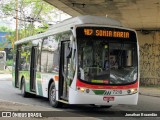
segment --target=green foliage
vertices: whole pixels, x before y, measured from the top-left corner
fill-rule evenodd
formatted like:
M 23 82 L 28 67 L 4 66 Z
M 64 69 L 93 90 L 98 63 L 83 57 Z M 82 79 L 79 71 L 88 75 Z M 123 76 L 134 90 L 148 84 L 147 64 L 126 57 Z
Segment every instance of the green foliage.
M 13 60 L 11 59 L 12 60 L 7 60 L 6 62 L 6 66 L 12 66 L 13 64 Z
M 5 47 L 9 45 L 8 44 L 11 42 L 9 41 L 8 40 L 8 36 L 10 35 L 7 35 L 13 31 L 9 28 L 5 26 L 0 26 L 0 32 L 7 32 L 9 33 L 2 37 L 1 35 L 2 42 L 0 42 L 0 50 L 4 50 Z M 6 40 L 8 41 L 5 41 Z
M 18 38 L 19 40 L 26 37 L 31 36 L 35 34 L 45 32 L 48 28 L 48 23 L 47 25 L 46 21 L 53 21 L 54 17 L 55 15 L 56 17 L 56 13 L 54 13 L 54 10 L 55 8 L 42 0 L 18 0 L 18 7 L 19 5 L 18 12 L 18 20 L 20 25 L 19 26 L 19 34 Z M 15 18 L 16 10 L 16 0 L 11 0 L 8 2 L 4 3 L 0 9 L 4 14 L 7 17 L 11 17 Z M 9 29 L 4 27 L 0 27 L 0 30 L 7 32 L 12 32 L 7 38 L 8 42 L 11 43 L 13 48 L 14 48 L 14 42 L 16 41 L 15 32 L 14 30 L 14 32 Z M 44 27 L 37 28 L 36 29 L 35 24 L 36 22 L 41 23 L 41 25 Z
M 49 27 L 49 25 L 44 23 L 43 26 L 36 29 L 35 30 L 35 34 L 42 33 L 46 31 L 47 31 L 47 30 Z
M 12 32 L 12 30 L 5 26 L 0 26 L 0 32 Z
M 6 36 L 7 42 L 11 44 L 13 49 L 14 47 L 14 43 L 16 38 L 15 37 L 15 31 L 13 32 L 11 32 L 10 35 Z
M 2 12 L 5 13 L 6 16 L 8 16 L 12 14 L 15 10 L 15 1 L 10 1 L 10 3 L 6 4 L 5 5 L 1 7 Z

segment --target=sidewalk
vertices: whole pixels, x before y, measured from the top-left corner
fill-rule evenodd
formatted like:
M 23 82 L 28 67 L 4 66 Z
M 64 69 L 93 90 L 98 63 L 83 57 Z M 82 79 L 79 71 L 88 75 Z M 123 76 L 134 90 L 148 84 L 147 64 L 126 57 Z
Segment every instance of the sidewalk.
M 140 87 L 139 94 L 142 95 L 151 96 L 156 97 L 160 97 L 160 86 L 159 88 L 155 87 L 156 88 L 152 87 Z
M 0 73 L 0 80 L 10 80 L 11 82 L 12 78 L 12 74 L 10 73 Z

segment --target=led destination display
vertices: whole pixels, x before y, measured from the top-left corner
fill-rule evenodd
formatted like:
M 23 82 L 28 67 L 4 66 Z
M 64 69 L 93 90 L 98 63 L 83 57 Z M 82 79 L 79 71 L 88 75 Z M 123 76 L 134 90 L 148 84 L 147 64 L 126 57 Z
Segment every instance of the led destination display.
M 133 38 L 136 38 L 136 35 L 134 31 L 126 30 L 121 29 L 117 28 L 101 27 L 78 27 L 76 31 L 77 33 L 77 37 L 81 38 L 86 37 L 97 37 L 102 38 L 100 37 L 111 38 L 125 39 L 129 40 L 129 39 L 133 41 L 137 40 Z

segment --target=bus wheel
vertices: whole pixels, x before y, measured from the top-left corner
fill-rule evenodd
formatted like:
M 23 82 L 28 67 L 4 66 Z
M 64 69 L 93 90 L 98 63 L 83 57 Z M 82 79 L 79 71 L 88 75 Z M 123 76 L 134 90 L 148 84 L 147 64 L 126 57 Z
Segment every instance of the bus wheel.
M 52 82 L 49 89 L 49 99 L 51 106 L 57 108 L 62 106 L 62 103 L 61 103 L 57 101 L 56 100 L 56 91 L 55 84 L 56 83 Z
M 25 90 L 25 82 L 23 78 L 21 85 L 21 93 L 23 97 L 27 97 L 28 95 L 26 91 Z

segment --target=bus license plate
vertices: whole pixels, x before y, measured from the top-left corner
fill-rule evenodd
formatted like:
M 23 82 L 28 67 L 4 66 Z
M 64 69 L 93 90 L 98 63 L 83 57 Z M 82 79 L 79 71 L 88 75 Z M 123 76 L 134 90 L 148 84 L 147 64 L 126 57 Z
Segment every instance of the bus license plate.
M 106 101 L 114 101 L 114 97 L 107 97 L 109 96 L 105 97 L 107 96 L 103 97 L 103 100 Z
M 104 94 L 105 95 L 121 95 L 122 94 L 122 90 L 106 90 Z

